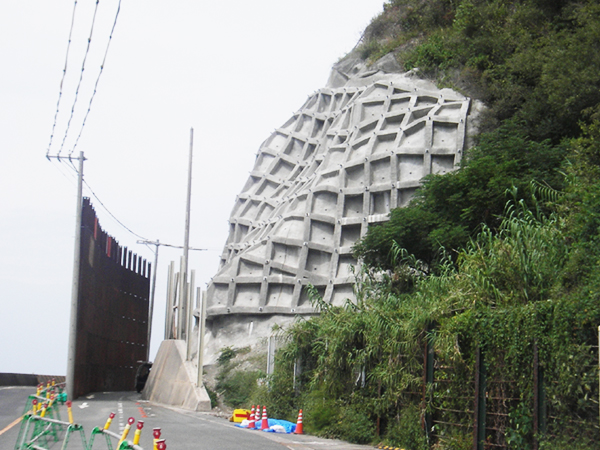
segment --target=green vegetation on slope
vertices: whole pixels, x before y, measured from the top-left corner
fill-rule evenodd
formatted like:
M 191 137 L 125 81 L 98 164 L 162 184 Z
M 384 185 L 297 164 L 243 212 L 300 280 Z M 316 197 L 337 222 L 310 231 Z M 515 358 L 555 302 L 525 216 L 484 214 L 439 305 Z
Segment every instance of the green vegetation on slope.
M 569 449 L 593 449 L 598 439 L 597 325 L 600 321 L 599 276 L 596 241 L 600 236 L 597 229 L 580 243 L 586 256 L 596 255 L 585 270 L 573 269 L 583 255 L 574 253 L 573 235 L 589 231 L 590 209 L 600 211 L 597 198 L 571 214 L 552 212 L 546 215 L 532 211 L 523 201 L 511 202 L 496 232 L 486 227 L 458 253 L 457 261 L 440 260 L 436 273 L 423 277 L 422 263 L 396 249 L 395 271 L 382 279 L 367 271 L 357 286 L 359 303 L 334 308 L 314 297 L 322 312 L 319 317 L 299 321 L 287 331 L 288 346 L 278 354 L 277 372 L 271 381 L 268 403 L 275 406 L 279 414 L 290 416 L 296 408 L 304 408 L 307 431 L 363 443 L 379 441 L 411 449 L 467 449 L 473 446 L 475 379 L 478 355 L 483 354 L 487 380 L 487 441 L 513 449 L 531 449 L 534 440 L 533 415 L 535 394 L 534 370 L 543 371 L 543 393 L 547 418 L 536 437 L 542 448 Z M 424 385 L 425 349 L 435 354 L 432 379 Z M 555 209 L 562 209 L 587 195 L 575 188 Z M 397 287 L 398 276 L 413 278 L 410 286 L 400 293 Z M 295 364 L 303 368 L 296 378 L 296 392 L 291 388 Z M 582 278 L 575 284 L 569 282 L 573 274 Z M 422 428 L 423 421 L 432 425 L 426 432 Z M 537 369 L 533 368 L 536 357 L 541 361 Z
M 491 108 L 486 121 L 488 130 L 507 119 L 515 116 L 530 137 L 538 141 L 549 138 L 555 143 L 566 137 L 578 136 L 582 111 L 600 102 L 600 51 L 600 5 L 597 1 L 538 0 L 394 0 L 385 5 L 384 13 L 368 27 L 361 50 L 363 55 L 374 60 L 388 52 L 394 52 L 398 60 L 407 70 L 417 67 L 427 76 L 435 78 L 485 102 Z
M 568 153 L 565 145 L 552 146 L 548 141 L 538 142 L 529 139 L 520 125 L 511 120 L 506 122 L 496 130 L 480 135 L 479 144 L 469 152 L 468 159 L 462 169 L 444 176 L 434 175 L 429 177 L 408 208 L 402 208 L 392 211 L 390 221 L 370 229 L 366 238 L 356 246 L 356 253 L 369 265 L 391 270 L 391 247 L 394 241 L 433 269 L 442 248 L 456 256 L 459 249 L 465 246 L 483 224 L 494 229 L 501 223 L 503 210 L 507 200 L 506 191 L 515 187 L 522 198 L 530 197 L 531 184 L 535 182 L 542 183 L 555 189 L 562 188 L 565 178 L 558 172 Z
M 231 347 L 226 347 L 221 349 L 221 353 L 217 361 L 218 372 L 216 378 L 216 391 L 211 398 L 211 405 L 213 408 L 218 401 L 217 395 L 220 395 L 223 403 L 227 406 L 233 408 L 245 408 L 260 395 L 264 389 L 263 385 L 260 381 L 265 379 L 265 373 L 257 368 L 265 365 L 265 355 L 256 355 L 250 354 L 250 347 L 235 349 Z
M 454 254 L 485 224 L 493 229 L 498 225 L 506 200 L 505 191 L 515 186 L 527 198 L 530 182 L 561 190 L 565 179 L 560 174 L 561 166 L 571 157 L 565 140 L 580 136 L 580 123 L 590 124 L 592 111 L 600 101 L 600 10 L 598 2 L 521 0 L 507 1 L 394 0 L 386 5 L 384 13 L 368 27 L 362 47 L 363 54 L 377 57 L 392 51 L 405 68 L 419 67 L 425 75 L 463 90 L 486 102 L 488 108 L 483 121 L 485 125 L 476 146 L 467 153 L 461 172 L 445 176 L 430 176 L 410 208 L 392 212 L 390 222 L 372 230 L 364 241 L 357 246 L 357 254 L 369 264 L 389 268 L 389 250 L 392 239 L 425 262 L 433 269 L 441 247 Z
M 390 222 L 374 227 L 356 247 L 356 255 L 366 263 L 356 287 L 358 303 L 334 308 L 312 295 L 323 314 L 308 320 L 300 320 L 286 332 L 289 345 L 278 353 L 277 369 L 261 399 L 278 415 L 293 420 L 299 408 L 305 409 L 305 430 L 358 442 L 383 442 L 411 449 L 473 449 L 475 380 L 479 381 L 487 411 L 484 442 L 512 449 L 593 449 L 600 440 L 598 424 L 598 354 L 597 327 L 600 323 L 600 33 L 600 5 L 597 1 L 541 0 L 391 0 L 368 28 L 360 52 L 372 61 L 391 51 L 406 69 L 419 68 L 422 74 L 484 101 L 488 107 L 482 132 L 457 173 L 429 176 L 409 206 L 392 212 Z

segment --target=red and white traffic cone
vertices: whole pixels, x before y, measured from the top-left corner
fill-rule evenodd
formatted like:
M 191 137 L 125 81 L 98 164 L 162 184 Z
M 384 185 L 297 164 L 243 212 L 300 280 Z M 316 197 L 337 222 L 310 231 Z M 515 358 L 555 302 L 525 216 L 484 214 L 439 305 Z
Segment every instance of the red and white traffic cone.
M 259 429 L 259 422 L 261 418 L 260 408 L 260 404 L 256 406 L 255 419 L 255 429 Z
M 255 409 L 254 404 L 251 409 L 251 412 L 249 418 L 248 428 L 255 428 Z
M 296 430 L 295 428 L 294 434 L 303 434 L 303 422 L 302 409 L 300 409 L 297 421 Z
M 269 428 L 267 414 L 266 406 L 263 406 L 263 410 L 261 426 L 260 431 L 261 429 L 261 431 Z

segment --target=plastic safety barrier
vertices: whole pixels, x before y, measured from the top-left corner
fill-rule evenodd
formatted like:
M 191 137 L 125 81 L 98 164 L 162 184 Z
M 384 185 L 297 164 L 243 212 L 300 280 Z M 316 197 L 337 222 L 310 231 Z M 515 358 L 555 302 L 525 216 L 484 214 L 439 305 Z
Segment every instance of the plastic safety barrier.
M 63 386 L 59 386 L 52 382 L 45 387 L 39 384 L 35 395 L 30 395 L 27 399 L 16 443 L 14 449 L 19 450 L 33 449 L 38 450 L 46 450 L 51 446 L 56 449 L 55 444 L 62 440 L 60 450 L 66 450 L 69 441 L 74 435 L 81 439 L 82 448 L 86 450 L 92 450 L 96 436 L 103 435 L 107 450 L 144 450 L 139 444 L 140 438 L 144 423 L 142 419 L 138 421 L 132 441 L 127 439 L 135 420 L 131 416 L 121 435 L 108 430 L 116 414 L 111 413 L 103 428 L 95 427 L 92 431 L 89 441 L 87 443 L 83 426 L 74 422 L 71 402 L 66 400 L 66 394 Z M 153 450 L 166 450 L 165 440 L 161 438 L 161 428 L 154 428 L 153 432 L 154 440 Z M 68 411 L 68 421 L 61 420 L 59 406 L 66 403 Z M 117 444 L 112 446 L 115 439 Z

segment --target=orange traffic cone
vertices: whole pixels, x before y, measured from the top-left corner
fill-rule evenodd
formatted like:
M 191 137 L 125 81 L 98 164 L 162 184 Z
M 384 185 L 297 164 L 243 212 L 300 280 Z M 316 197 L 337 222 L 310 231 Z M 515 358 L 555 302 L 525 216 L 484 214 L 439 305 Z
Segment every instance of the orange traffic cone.
M 267 414 L 266 406 L 263 406 L 263 410 L 261 426 L 260 430 L 264 430 L 269 428 Z
M 251 412 L 249 418 L 248 428 L 255 428 L 255 406 L 253 405 L 251 409 Z
M 302 409 L 300 409 L 297 421 L 296 430 L 295 428 L 294 434 L 303 434 L 303 422 Z

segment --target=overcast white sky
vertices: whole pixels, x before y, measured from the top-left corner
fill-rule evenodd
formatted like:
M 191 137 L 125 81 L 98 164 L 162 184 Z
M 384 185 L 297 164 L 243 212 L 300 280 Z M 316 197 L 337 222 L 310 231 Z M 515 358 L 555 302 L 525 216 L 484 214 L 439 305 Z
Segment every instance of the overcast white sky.
M 179 245 L 183 243 L 189 128 L 195 128 L 190 246 L 210 249 L 205 252 L 192 252 L 190 264 L 203 288 L 216 271 L 228 230 L 227 221 L 235 199 L 247 178 L 260 144 L 302 106 L 308 95 L 325 85 L 332 64 L 353 48 L 369 21 L 382 10 L 383 0 L 267 0 L 189 1 L 122 0 L 119 17 L 93 104 L 74 154 L 85 152 L 84 178 L 114 216 L 136 233 L 149 239 Z M 0 372 L 65 374 L 66 368 L 76 197 L 76 175 L 67 163 L 50 162 L 44 157 L 49 146 L 75 0 L 21 0 L 0 2 Z M 62 154 L 73 150 L 107 44 L 119 0 L 101 0 L 99 5 L 78 99 Z M 50 155 L 60 150 L 80 74 L 96 1 L 78 0 L 63 92 Z M 154 356 L 163 337 L 167 264 L 180 258 L 181 251 L 160 247 L 155 316 L 151 352 Z M 117 223 L 92 196 L 102 227 L 122 244 L 152 262 L 154 254 Z

